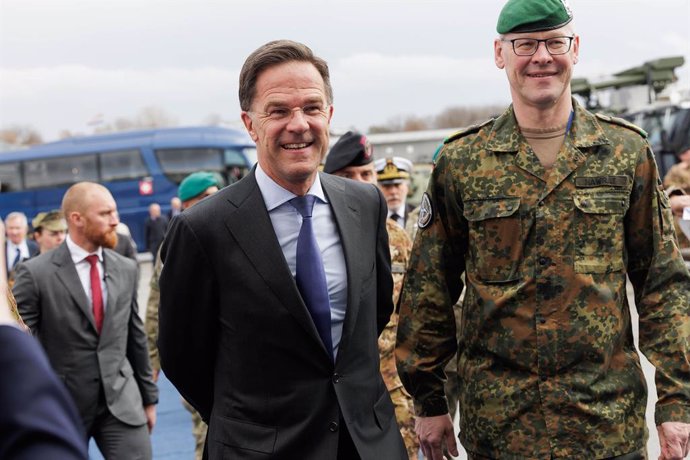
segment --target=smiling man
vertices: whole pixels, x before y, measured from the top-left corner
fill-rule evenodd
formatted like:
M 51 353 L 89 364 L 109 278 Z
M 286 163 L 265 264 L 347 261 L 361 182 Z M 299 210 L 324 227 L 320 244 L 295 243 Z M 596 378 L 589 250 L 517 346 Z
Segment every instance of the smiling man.
M 247 58 L 240 74 L 239 97 L 244 125 L 257 145 L 258 165 L 246 177 L 188 209 L 172 222 L 162 249 L 159 347 L 162 370 L 209 425 L 206 448 L 211 459 L 404 459 L 407 455 L 395 421 L 393 406 L 380 373 L 377 340 L 392 314 L 392 279 L 386 227 L 386 202 L 378 188 L 317 171 L 328 149 L 333 97 L 327 64 L 303 44 L 280 39 L 260 47 Z
M 644 132 L 622 120 L 589 113 L 571 98 L 570 79 L 581 48 L 569 8 L 563 0 L 509 0 L 499 15 L 494 50 L 495 65 L 507 73 L 513 104 L 499 117 L 451 136 L 441 150 L 421 206 L 418 231 L 402 293 L 396 352 L 401 379 L 416 401 L 417 431 L 427 458 L 440 460 L 444 443 L 455 454 L 456 446 L 443 388 L 444 366 L 458 350 L 460 439 L 470 458 L 553 459 L 560 458 L 633 460 L 646 458 L 647 432 L 645 418 L 647 390 L 632 332 L 625 278 L 632 282 L 639 319 L 640 347 L 655 367 L 658 401 L 655 414 L 663 459 L 681 459 L 688 454 L 690 425 L 690 276 L 680 256 L 667 196 L 661 188 L 656 165 Z M 458 342 L 452 308 L 465 286 Z

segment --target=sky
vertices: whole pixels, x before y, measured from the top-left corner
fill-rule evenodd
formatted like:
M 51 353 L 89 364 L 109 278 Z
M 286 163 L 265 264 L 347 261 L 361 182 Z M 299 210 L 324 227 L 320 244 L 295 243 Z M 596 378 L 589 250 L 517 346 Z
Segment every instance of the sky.
M 20 125 L 35 128 L 46 141 L 57 140 L 62 130 L 86 134 L 93 132 L 96 119 L 108 124 L 119 118 L 133 118 L 146 106 L 161 109 L 181 126 L 200 125 L 214 115 L 230 125 L 240 126 L 237 93 L 239 71 L 247 55 L 269 40 L 287 38 L 303 42 L 329 63 L 335 98 L 333 128 L 343 130 L 353 128 L 366 132 L 370 126 L 408 115 L 431 117 L 452 106 L 508 105 L 510 97 L 505 73 L 496 68 L 492 57 L 496 21 L 504 0 L 369 0 L 365 1 L 299 0 L 0 0 L 0 129 Z M 576 32 L 581 36 L 580 57 L 573 76 L 596 79 L 664 56 L 684 56 L 686 64 L 677 71 L 679 87 L 690 88 L 690 0 L 569 0 L 574 13 Z

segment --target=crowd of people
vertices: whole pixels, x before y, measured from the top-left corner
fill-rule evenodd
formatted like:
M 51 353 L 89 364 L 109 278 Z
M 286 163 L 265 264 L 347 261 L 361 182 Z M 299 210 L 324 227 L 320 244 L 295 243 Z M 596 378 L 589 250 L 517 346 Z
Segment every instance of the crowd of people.
M 75 183 L 64 195 L 61 208 L 33 217 L 31 238 L 26 215 L 11 212 L 4 221 L 5 259 L 0 265 L 0 311 L 0 459 L 85 459 L 88 440 L 93 438 L 106 459 L 150 459 L 161 369 L 177 389 L 194 420 L 195 458 L 343 460 L 441 459 L 458 455 L 458 437 L 470 459 L 647 459 L 646 386 L 634 340 L 627 285 L 631 285 L 639 317 L 639 347 L 656 368 L 656 420 L 662 460 L 684 459 L 690 451 L 690 275 L 681 255 L 689 248 L 684 220 L 690 220 L 690 148 L 662 182 L 644 131 L 623 120 L 589 112 L 571 96 L 570 82 L 581 46 L 570 7 L 563 0 L 508 0 L 498 18 L 493 50 L 496 67 L 506 72 L 512 102 L 500 116 L 452 134 L 437 150 L 429 183 L 417 209 L 407 201 L 413 164 L 402 157 L 376 157 L 365 134 L 348 131 L 329 150 L 329 127 L 335 108 L 328 63 L 302 43 L 282 39 L 263 44 L 248 56 L 238 77 L 241 120 L 256 145 L 258 163 L 244 178 L 224 188 L 216 173 L 198 171 L 184 178 L 166 216 L 157 202 L 150 205 L 145 240 L 154 264 L 144 322 L 136 299 L 139 276 L 135 245 L 119 221 L 116 202 L 106 187 L 90 182 Z

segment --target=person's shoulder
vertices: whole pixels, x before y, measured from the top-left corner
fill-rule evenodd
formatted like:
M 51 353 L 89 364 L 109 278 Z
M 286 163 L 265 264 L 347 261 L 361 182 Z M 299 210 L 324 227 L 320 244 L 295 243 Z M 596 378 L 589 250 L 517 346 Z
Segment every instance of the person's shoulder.
M 603 125 L 610 129 L 618 130 L 622 130 L 623 133 L 635 134 L 639 136 L 643 139 L 647 139 L 648 135 L 645 130 L 625 119 L 600 113 L 596 113 L 595 116 Z
M 455 132 L 446 138 L 443 143 L 447 145 L 479 133 L 483 128 L 488 127 L 493 124 L 496 118 L 491 118 L 480 123 L 471 125 L 463 128 Z
M 123 268 L 136 271 L 137 266 L 137 262 L 131 258 L 125 256 L 120 254 L 114 250 L 107 248 L 103 248 L 103 250 L 105 257 L 109 258 L 112 262 L 117 264 Z

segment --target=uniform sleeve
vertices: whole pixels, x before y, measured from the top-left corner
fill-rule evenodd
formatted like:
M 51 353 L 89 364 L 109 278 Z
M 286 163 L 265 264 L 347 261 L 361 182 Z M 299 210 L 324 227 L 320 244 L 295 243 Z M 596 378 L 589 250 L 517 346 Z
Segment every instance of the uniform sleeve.
M 453 179 L 453 169 L 443 153 L 434 168 L 424 200 L 429 199 L 430 206 L 422 206 L 422 216 L 420 220 L 425 221 L 425 212 L 432 212 L 427 226 L 418 229 L 401 295 L 396 351 L 398 372 L 405 387 L 415 400 L 415 413 L 420 416 L 432 416 L 441 415 L 448 412 L 448 405 L 444 394 L 445 366 L 455 353 L 457 348 L 455 323 L 453 307 L 463 288 L 461 277 L 465 267 L 465 254 L 467 246 L 467 223 L 462 216 L 462 205 L 456 183 Z
M 638 157 L 630 203 L 625 222 L 629 277 L 634 287 L 636 304 L 639 315 L 639 347 L 656 369 L 655 380 L 658 397 L 655 415 L 656 425 L 668 421 L 690 422 L 690 277 L 679 250 L 673 227 L 673 219 L 668 198 L 659 178 L 654 157 L 648 145 L 644 145 Z
M 158 337 L 158 317 L 160 298 L 159 280 L 162 264 L 159 251 L 156 257 L 152 276 L 149 285 L 149 295 L 147 305 L 145 327 L 148 345 L 149 358 L 154 372 L 160 371 L 160 363 L 157 343 Z
M 142 398 L 144 406 L 155 404 L 158 402 L 158 389 L 153 379 L 153 374 L 148 354 L 145 329 L 139 313 L 137 297 L 137 290 L 134 288 L 131 303 L 131 307 L 128 336 L 127 337 L 127 357 L 132 367 Z M 137 277 L 136 269 L 132 267 L 132 284 L 136 283 Z

